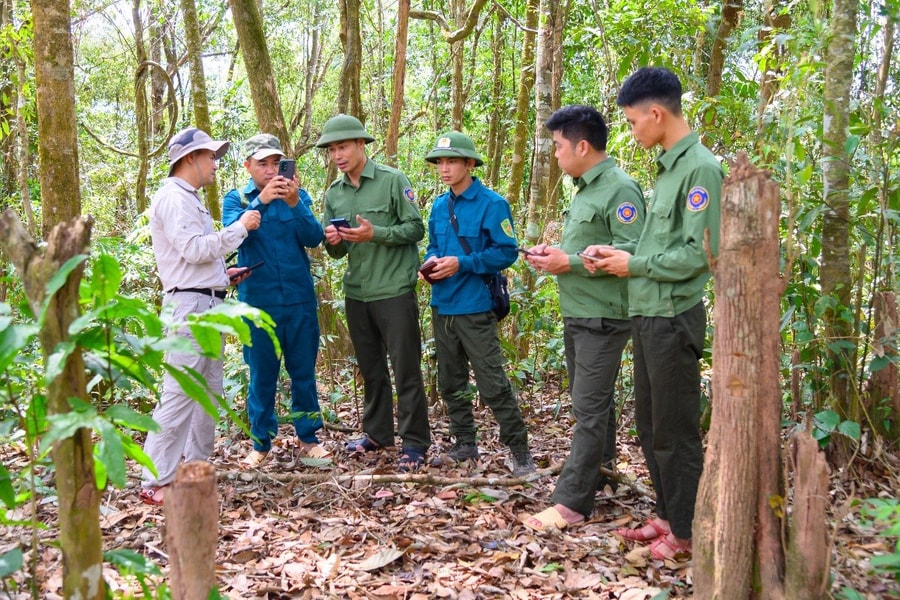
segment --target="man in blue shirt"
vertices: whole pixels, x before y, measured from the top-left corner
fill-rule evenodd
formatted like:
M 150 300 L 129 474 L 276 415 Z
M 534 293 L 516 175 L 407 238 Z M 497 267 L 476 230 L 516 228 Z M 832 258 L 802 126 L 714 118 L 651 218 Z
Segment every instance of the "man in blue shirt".
M 260 226 L 240 245 L 238 263 L 243 266 L 262 265 L 253 271 L 253 276 L 237 286 L 239 299 L 268 313 L 276 323 L 275 331 L 281 347 L 281 356 L 277 355 L 272 341 L 263 330 L 251 326 L 252 346 L 244 346 L 244 359 L 251 371 L 247 408 L 254 449 L 242 462 L 247 467 L 257 467 L 266 460 L 278 428 L 275 400 L 282 355 L 291 383 L 291 415 L 296 434 L 299 438 L 298 457 L 327 458 L 330 454 L 319 445 L 316 433 L 322 425 L 315 375 L 319 338 L 316 296 L 306 249 L 318 246 L 324 238 L 323 228 L 311 212 L 312 200 L 307 192 L 300 188 L 296 174 L 291 180 L 278 174 L 278 162 L 285 155 L 277 138 L 267 134 L 257 134 L 244 143 L 245 166 L 252 180 L 241 190 L 233 189 L 224 197 L 223 222 L 226 226 L 235 221 L 247 210 L 258 210 L 262 216 Z
M 432 283 L 432 310 L 440 392 L 450 419 L 450 433 L 455 439 L 455 446 L 442 457 L 454 462 L 479 458 L 472 405 L 473 397 L 469 387 L 469 363 L 472 368 L 480 397 L 491 409 L 499 424 L 501 441 L 510 448 L 513 462 L 513 476 L 521 477 L 535 470 L 528 444 L 528 435 L 515 394 L 504 371 L 504 357 L 499 343 L 492 299 L 484 279 L 510 266 L 517 259 L 517 246 L 509 204 L 504 198 L 485 187 L 472 174 L 472 169 L 484 164 L 471 139 L 459 132 L 450 132 L 440 137 L 425 159 L 436 165 L 442 180 L 450 189 L 435 200 L 428 223 L 429 241 L 421 278 Z

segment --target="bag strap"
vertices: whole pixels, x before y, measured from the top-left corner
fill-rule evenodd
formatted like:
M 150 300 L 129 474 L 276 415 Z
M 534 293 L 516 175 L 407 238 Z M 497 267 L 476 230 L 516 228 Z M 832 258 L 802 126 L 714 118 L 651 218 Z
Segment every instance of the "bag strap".
M 462 248 L 467 255 L 471 254 L 471 248 L 466 239 L 459 235 L 459 227 L 457 218 L 454 211 L 454 202 L 451 195 L 449 193 L 447 198 L 450 223 L 455 233 Z

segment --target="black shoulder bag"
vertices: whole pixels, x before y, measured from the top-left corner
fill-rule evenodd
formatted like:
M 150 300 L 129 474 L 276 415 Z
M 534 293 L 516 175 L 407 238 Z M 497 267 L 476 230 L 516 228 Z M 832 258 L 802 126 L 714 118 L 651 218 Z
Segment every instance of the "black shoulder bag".
M 508 290 L 508 281 L 506 276 L 502 273 L 494 273 L 496 274 L 481 276 L 488 289 L 493 302 L 492 311 L 499 322 L 501 320 L 510 313 L 510 298 Z M 471 254 L 471 248 L 466 239 L 459 235 L 459 227 L 454 210 L 454 203 L 451 196 L 448 194 L 448 207 L 450 222 L 462 248 L 467 255 Z

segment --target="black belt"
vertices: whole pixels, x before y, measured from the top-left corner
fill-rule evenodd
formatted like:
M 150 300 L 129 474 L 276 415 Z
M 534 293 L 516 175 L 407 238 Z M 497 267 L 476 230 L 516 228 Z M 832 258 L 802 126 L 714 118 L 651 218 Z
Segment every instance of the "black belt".
M 208 288 L 173 288 L 169 293 L 182 292 L 189 292 L 202 294 L 216 297 L 220 299 L 225 299 L 227 294 L 227 290 L 216 290 Z

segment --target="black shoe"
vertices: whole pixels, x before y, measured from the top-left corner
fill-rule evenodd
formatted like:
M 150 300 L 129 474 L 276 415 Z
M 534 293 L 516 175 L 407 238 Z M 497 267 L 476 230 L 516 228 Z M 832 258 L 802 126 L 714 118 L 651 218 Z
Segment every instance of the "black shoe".
M 473 460 L 477 460 L 480 455 L 477 446 L 473 443 L 456 443 L 445 455 L 454 462 L 461 462 L 472 459 Z
M 515 477 L 522 477 L 535 472 L 536 468 L 531 455 L 530 451 L 526 449 L 526 450 L 512 452 L 513 464 L 512 475 Z

